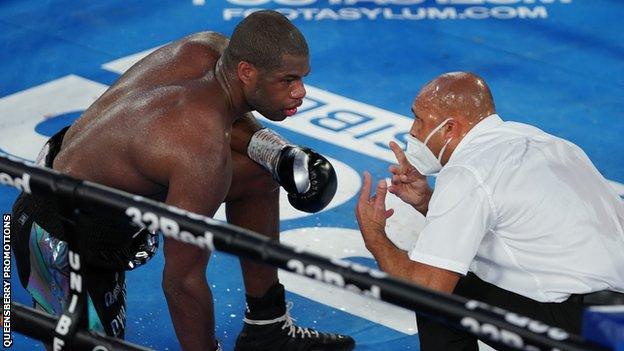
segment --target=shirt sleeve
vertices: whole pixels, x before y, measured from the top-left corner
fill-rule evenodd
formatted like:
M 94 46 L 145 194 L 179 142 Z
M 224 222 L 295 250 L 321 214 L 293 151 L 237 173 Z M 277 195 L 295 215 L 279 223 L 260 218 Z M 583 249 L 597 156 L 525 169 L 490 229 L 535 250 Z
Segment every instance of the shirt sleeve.
M 439 174 L 423 228 L 414 247 L 408 252 L 411 260 L 466 275 L 469 267 L 475 256 L 482 240 L 486 233 L 492 228 L 495 218 L 494 206 L 489 191 L 484 185 L 475 170 L 462 166 L 454 166 L 444 170 Z

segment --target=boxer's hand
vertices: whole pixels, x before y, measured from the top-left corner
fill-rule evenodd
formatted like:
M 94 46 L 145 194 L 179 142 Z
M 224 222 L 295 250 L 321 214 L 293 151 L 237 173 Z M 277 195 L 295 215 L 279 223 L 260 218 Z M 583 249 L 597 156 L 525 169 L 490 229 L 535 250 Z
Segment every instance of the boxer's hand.
M 368 172 L 364 172 L 364 178 L 362 187 L 355 211 L 358 224 L 366 245 L 369 251 L 373 252 L 379 241 L 385 233 L 386 220 L 395 212 L 391 209 L 386 210 L 385 203 L 385 199 L 387 191 L 386 180 L 380 180 L 376 188 L 375 195 L 371 196 L 371 176 Z
M 398 197 L 403 201 L 411 205 L 425 216 L 428 209 L 428 205 L 432 194 L 432 190 L 428 185 L 426 177 L 418 172 L 409 162 L 400 146 L 392 140 L 389 144 L 398 162 L 398 165 L 390 165 L 389 170 L 392 174 L 391 184 L 387 190 Z
M 323 156 L 308 148 L 289 145 L 281 150 L 276 170 L 277 180 L 280 184 L 288 193 L 288 199 L 292 206 L 302 211 L 312 213 L 317 212 L 326 207 L 333 198 L 336 192 L 337 186 L 337 178 L 333 167 L 329 161 Z

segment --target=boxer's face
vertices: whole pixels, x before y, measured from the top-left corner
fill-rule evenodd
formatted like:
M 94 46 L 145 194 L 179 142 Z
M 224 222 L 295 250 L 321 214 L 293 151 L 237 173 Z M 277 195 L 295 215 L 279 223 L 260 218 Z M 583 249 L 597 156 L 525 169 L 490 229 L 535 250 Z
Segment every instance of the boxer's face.
M 279 121 L 283 120 L 287 117 L 294 115 L 301 104 L 306 92 L 303 83 L 303 77 L 307 76 L 310 70 L 308 56 L 300 56 L 284 55 L 280 66 L 271 70 L 258 70 L 254 80 L 250 82 L 249 86 L 246 92 L 246 98 L 251 107 L 266 117 L 272 120 Z

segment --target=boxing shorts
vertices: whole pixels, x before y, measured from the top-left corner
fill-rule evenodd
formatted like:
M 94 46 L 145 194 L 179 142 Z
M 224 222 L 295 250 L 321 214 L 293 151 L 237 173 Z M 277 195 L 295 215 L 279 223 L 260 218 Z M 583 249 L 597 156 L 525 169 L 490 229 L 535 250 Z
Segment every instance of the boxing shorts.
M 87 212 L 82 214 L 80 224 L 77 228 L 77 234 L 84 243 L 85 252 L 81 252 L 86 262 L 86 272 L 85 277 L 88 296 L 89 329 L 105 333 L 110 336 L 124 338 L 126 318 L 126 293 L 125 270 L 133 269 L 147 262 L 156 253 L 158 246 L 158 236 L 144 229 L 131 226 L 125 218 L 112 218 Z M 32 194 L 20 193 L 13 206 L 13 216 L 11 236 L 20 282 L 32 296 L 35 307 L 53 315 L 60 315 L 65 309 L 69 295 L 69 272 L 67 235 L 57 202 L 52 199 L 45 199 Z M 51 168 L 53 160 L 60 149 L 64 135 L 68 126 L 48 140 L 37 160 L 39 165 Z

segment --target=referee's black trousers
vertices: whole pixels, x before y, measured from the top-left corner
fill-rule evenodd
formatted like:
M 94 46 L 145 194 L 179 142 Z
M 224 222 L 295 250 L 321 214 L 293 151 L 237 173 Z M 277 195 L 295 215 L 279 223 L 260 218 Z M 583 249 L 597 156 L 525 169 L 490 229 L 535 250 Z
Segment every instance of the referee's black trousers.
M 567 301 L 560 303 L 542 303 L 497 287 L 480 279 L 475 275 L 471 273 L 460 279 L 453 294 L 480 301 L 544 322 L 549 325 L 558 327 L 575 334 L 580 334 L 582 315 L 584 304 L 577 302 Z M 417 314 L 417 318 L 421 351 L 478 351 L 477 339 L 470 334 L 429 319 L 424 316 Z M 498 350 L 507 350 L 495 345 L 490 345 Z

